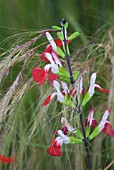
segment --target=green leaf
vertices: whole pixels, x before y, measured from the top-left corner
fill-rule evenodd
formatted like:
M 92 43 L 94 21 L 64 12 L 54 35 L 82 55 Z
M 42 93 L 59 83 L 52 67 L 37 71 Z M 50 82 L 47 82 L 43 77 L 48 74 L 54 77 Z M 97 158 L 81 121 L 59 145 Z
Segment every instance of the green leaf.
M 69 36 L 68 39 L 69 40 L 70 40 L 74 39 L 80 35 L 80 33 L 79 32 L 75 32 Z
M 85 96 L 83 101 L 82 102 L 82 106 L 83 108 L 86 104 L 91 98 L 91 97 L 88 92 L 87 92 Z
M 70 78 L 63 77 L 59 77 L 60 80 L 66 82 L 70 82 Z
M 89 137 L 89 140 L 91 140 L 100 133 L 98 126 L 94 129 L 94 130 Z
M 76 130 L 76 134 L 79 138 L 83 140 L 84 138 L 81 132 L 77 127 Z
M 57 47 L 57 54 L 61 56 L 63 58 L 65 58 L 65 54 L 61 49 L 60 47 Z
M 68 71 L 63 67 L 58 67 L 59 72 L 57 74 L 58 76 L 62 76 L 68 78 L 70 78 L 70 75 Z
M 73 103 L 71 95 L 69 99 L 68 95 L 67 95 L 65 96 L 64 97 L 64 102 L 62 104 L 66 105 L 70 107 L 73 107 L 74 105 L 74 101 Z
M 87 126 L 86 129 L 86 138 L 87 136 L 87 139 L 90 134 L 90 126 Z
M 73 75 L 74 80 L 78 80 L 77 79 L 79 76 L 80 72 L 78 71 L 76 71 Z
M 62 32 L 58 32 L 57 34 L 58 38 L 60 38 L 63 42 L 64 38 L 63 33 Z
M 60 67 L 58 68 L 59 72 L 55 74 L 58 75 L 60 80 L 66 82 L 70 82 L 70 75 L 68 71 L 63 67 Z
M 68 22 L 67 21 L 64 25 L 64 27 L 66 30 L 68 26 Z
M 52 26 L 52 29 L 56 30 L 60 30 L 60 32 L 62 28 L 58 26 Z
M 82 139 L 74 138 L 73 136 L 69 136 L 70 140 L 71 145 L 72 144 L 81 143 L 84 141 Z

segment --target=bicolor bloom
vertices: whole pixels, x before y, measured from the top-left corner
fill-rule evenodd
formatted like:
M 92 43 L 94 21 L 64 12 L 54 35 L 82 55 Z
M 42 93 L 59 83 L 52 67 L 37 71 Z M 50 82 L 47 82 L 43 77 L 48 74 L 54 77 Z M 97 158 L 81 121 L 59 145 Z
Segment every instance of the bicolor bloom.
M 46 36 L 52 47 L 52 48 L 56 53 L 57 51 L 57 47 L 55 42 L 53 38 L 49 32 L 46 32 Z
M 56 138 L 52 140 L 52 144 L 51 145 L 47 150 L 48 153 L 52 156 L 61 156 L 62 155 L 61 146 L 63 145 L 57 145 L 57 143 Z
M 40 83 L 40 85 L 44 84 L 45 81 L 49 74 L 49 77 L 50 81 L 51 81 L 55 80 L 59 78 L 56 74 L 55 76 L 55 73 L 59 72 L 58 67 L 58 66 L 62 66 L 61 63 L 58 58 L 57 59 L 55 55 L 55 61 L 57 62 L 54 62 L 54 61 L 51 54 L 49 53 L 45 53 L 46 60 L 47 58 L 48 60 L 50 63 L 51 64 L 47 64 L 44 68 L 45 69 L 42 69 L 39 67 L 33 69 L 32 72 L 32 76 L 35 81 Z M 50 74 L 49 72 L 50 68 L 51 69 Z
M 44 84 L 45 81 L 47 77 L 48 73 L 49 72 L 45 69 L 43 70 L 42 68 L 38 67 L 37 67 L 33 69 L 32 72 L 32 76 L 34 80 L 35 81 L 40 83 L 40 85 Z
M 76 133 L 76 131 L 68 122 L 63 116 L 61 119 L 61 123 L 65 124 L 64 125 L 62 128 L 62 131 L 66 136 L 67 132 L 73 133 Z
M 112 124 L 108 121 L 106 121 L 105 125 L 102 131 L 108 136 L 114 137 L 114 129 L 112 128 Z
M 55 63 L 54 61 L 51 54 L 50 53 L 46 53 L 45 55 L 46 57 L 50 62 L 50 67 L 53 74 L 54 72 L 54 74 L 59 72 L 58 67 L 58 66 L 62 66 L 61 63 L 57 62 L 60 60 L 55 60 Z
M 110 109 L 107 109 L 104 114 L 101 121 L 98 126 L 97 126 L 89 137 L 90 140 L 94 138 L 96 136 L 102 131 L 103 132 L 107 135 L 113 137 L 114 137 L 114 129 L 113 131 L 112 126 L 110 122 L 108 121 L 107 120 L 108 117 L 110 113 Z
M 91 128 L 97 126 L 98 125 L 97 121 L 93 118 L 94 108 L 92 107 L 89 112 L 88 118 L 86 120 L 85 126 L 88 126 L 88 124 Z
M 89 89 L 86 94 L 82 103 L 82 106 L 86 106 L 85 105 L 91 98 L 94 94 L 95 92 L 95 88 L 96 88 L 102 92 L 105 93 L 109 93 L 109 90 L 106 90 L 100 87 L 99 85 L 95 84 L 96 78 L 96 73 L 93 73 L 90 80 L 90 84 Z
M 52 156 L 61 156 L 62 155 L 62 151 L 61 150 L 62 144 L 66 144 L 70 143 L 70 140 L 68 136 L 64 135 L 62 131 L 61 130 L 57 130 L 59 131 L 56 131 L 56 134 L 59 136 L 57 138 L 53 139 L 51 146 L 47 149 L 47 152 Z
M 43 68 L 45 69 L 43 69 L 39 67 L 37 67 L 32 70 L 32 76 L 34 80 L 35 81 L 40 83 L 40 85 L 43 85 L 49 75 L 49 80 L 51 81 L 55 80 L 59 78 L 58 76 L 52 73 L 52 71 L 49 72 L 49 70 L 51 66 L 52 65 L 48 64 Z
M 5 164 L 9 164 L 15 162 L 15 158 L 13 157 L 8 157 L 1 155 L 0 156 L 0 162 Z
M 61 68 L 62 65 L 60 60 L 59 59 L 58 55 L 57 54 L 52 48 L 51 44 L 50 44 L 48 45 L 47 46 L 45 50 L 44 50 L 41 56 L 43 61 L 47 62 L 51 62 L 47 59 L 46 54 L 47 53 L 49 53 L 52 57 L 55 63 L 59 65 Z
M 88 92 L 90 97 L 91 96 L 92 97 L 95 91 L 94 90 L 95 86 L 96 74 L 97 73 L 93 73 L 90 80 L 90 86 Z
M 106 110 L 99 125 L 98 124 L 99 132 L 100 132 L 104 129 L 106 122 L 107 124 L 107 119 L 110 113 L 110 109 Z
M 54 96 L 57 96 L 57 101 L 61 102 L 60 103 L 64 102 L 64 96 L 60 90 L 60 86 L 59 82 L 58 82 L 54 80 L 53 83 L 53 85 L 56 90 L 56 92 L 55 92 L 51 95 L 48 96 L 44 102 L 42 106 L 44 106 L 50 103 Z M 68 90 L 66 90 L 67 86 L 67 84 L 66 86 L 64 82 L 63 84 L 62 82 L 62 86 L 64 84 L 64 86 L 62 87 L 66 89 L 63 89 L 65 92 Z
M 100 87 L 99 85 L 95 84 L 95 88 L 102 92 L 103 93 L 109 93 L 110 91 L 111 90 L 107 90 Z

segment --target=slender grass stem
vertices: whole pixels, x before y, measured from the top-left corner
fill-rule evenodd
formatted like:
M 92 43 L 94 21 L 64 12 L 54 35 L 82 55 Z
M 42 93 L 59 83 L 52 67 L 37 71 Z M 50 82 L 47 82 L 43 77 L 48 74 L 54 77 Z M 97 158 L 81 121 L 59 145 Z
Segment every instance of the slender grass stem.
M 88 170 L 92 170 L 92 166 L 90 158 L 89 150 L 89 146 L 86 136 L 84 125 L 83 121 L 82 112 L 81 106 L 82 105 L 78 104 L 78 113 L 80 118 L 80 122 L 81 126 L 84 139 L 83 140 L 84 142 L 87 155 L 88 165 Z M 67 41 L 65 35 L 65 33 L 64 22 L 62 28 L 64 39 L 64 45 L 66 56 L 66 60 L 68 65 L 70 76 L 70 81 L 74 89 L 74 83 L 72 70 L 70 62 L 70 57 L 67 50 Z M 77 99 L 77 96 L 76 97 Z M 77 105 L 76 106 L 77 108 Z

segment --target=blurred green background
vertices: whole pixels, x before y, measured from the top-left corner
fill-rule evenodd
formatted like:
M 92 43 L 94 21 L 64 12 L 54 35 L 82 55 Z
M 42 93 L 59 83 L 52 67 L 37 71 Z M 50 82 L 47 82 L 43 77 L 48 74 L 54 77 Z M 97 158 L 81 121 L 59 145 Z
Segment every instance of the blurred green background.
M 31 39 L 31 34 L 33 38 L 38 34 L 31 32 L 42 30 L 49 28 L 53 25 L 59 25 L 59 18 L 65 17 L 69 23 L 69 32 L 79 31 L 82 33 L 78 40 L 76 40 L 76 44 L 72 44 L 71 49 L 76 57 L 72 58 L 75 69 L 79 68 L 84 69 L 88 64 L 90 67 L 90 72 L 97 71 L 98 75 L 97 82 L 106 89 L 110 87 L 111 76 L 112 66 L 108 58 L 108 53 L 113 54 L 112 45 L 110 42 L 112 39 L 112 33 L 109 39 L 108 31 L 112 29 L 114 24 L 114 1 L 110 0 L 34 0 L 0 0 L 0 53 L 4 53 L 1 58 L 6 57 L 12 51 L 8 50 L 13 46 L 14 47 L 22 42 L 25 42 Z M 19 86 L 11 97 L 6 109 L 6 113 L 8 108 L 8 116 L 1 126 L 0 139 L 1 143 L 0 152 L 9 155 L 16 155 L 17 163 L 9 166 L 0 164 L 0 170 L 10 170 L 14 169 L 23 170 L 67 170 L 87 170 L 86 157 L 83 146 L 78 145 L 63 148 L 63 156 L 60 158 L 55 158 L 51 157 L 46 153 L 46 149 L 50 144 L 62 113 L 61 112 L 65 111 L 61 109 L 61 105 L 57 106 L 56 102 L 45 108 L 40 107 L 44 100 L 50 93 L 51 89 L 47 83 L 44 87 L 38 86 L 31 78 L 32 69 L 36 66 L 43 66 L 42 61 L 34 55 L 30 58 L 24 66 L 24 60 L 20 60 L 22 54 L 26 53 L 28 50 L 33 48 L 37 43 L 18 52 L 2 66 L 5 70 L 10 65 L 10 69 L 8 68 L 9 74 L 5 76 L 2 82 L 0 98 L 2 102 L 4 101 L 4 97 L 21 69 L 23 73 L 23 77 L 19 83 Z M 91 154 L 94 170 L 99 170 L 99 164 L 103 168 L 114 159 L 114 140 L 101 135 L 101 136 L 97 138 L 90 144 Z M 99 92 L 98 96 L 93 99 L 90 105 L 95 104 L 96 117 L 100 119 L 102 114 L 107 108 L 107 95 L 103 95 Z M 41 53 L 45 49 L 44 45 L 41 49 L 35 52 Z M 89 106 L 85 111 L 85 115 L 88 115 Z M 114 120 L 114 116 L 112 115 L 112 123 Z M 110 170 L 114 170 L 113 166 Z M 40 43 L 39 39 L 38 43 Z
M 110 0 L 54 0 L 56 1 L 50 0 L 0 0 L 0 41 L 4 40 L 7 37 L 22 31 L 45 29 L 46 28 L 50 28 L 51 26 L 59 23 L 59 18 L 61 18 L 65 17 L 69 23 L 71 29 L 76 30 L 80 30 L 85 33 L 84 34 L 88 35 L 92 35 L 95 32 L 102 27 L 110 26 L 113 25 L 114 21 L 114 1 Z M 11 42 L 7 42 L 11 44 L 13 43 Z

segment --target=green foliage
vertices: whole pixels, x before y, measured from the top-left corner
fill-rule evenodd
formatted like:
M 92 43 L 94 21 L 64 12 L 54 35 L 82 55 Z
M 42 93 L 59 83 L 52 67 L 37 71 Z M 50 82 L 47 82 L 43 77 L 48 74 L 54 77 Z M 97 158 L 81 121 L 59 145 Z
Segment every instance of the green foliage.
M 69 136 L 71 142 L 69 143 L 74 144 L 84 143 L 83 142 L 83 140 L 76 138 L 72 137 L 74 136 Z
M 57 26 L 52 26 L 52 30 L 53 29 L 61 31 L 61 27 Z
M 91 134 L 90 133 L 89 140 L 91 140 L 100 133 L 99 128 L 97 126 Z
M 58 38 L 59 38 L 63 41 L 64 40 L 64 36 L 63 36 L 62 32 L 58 32 L 57 34 Z
M 82 102 L 82 106 L 83 108 L 86 104 L 91 98 L 91 97 L 88 92 L 87 92 Z
M 81 34 L 79 32 L 75 32 L 69 36 L 68 39 L 68 40 L 72 40 L 79 36 Z
M 63 58 L 65 58 L 65 54 L 60 47 L 57 47 L 57 54 Z

